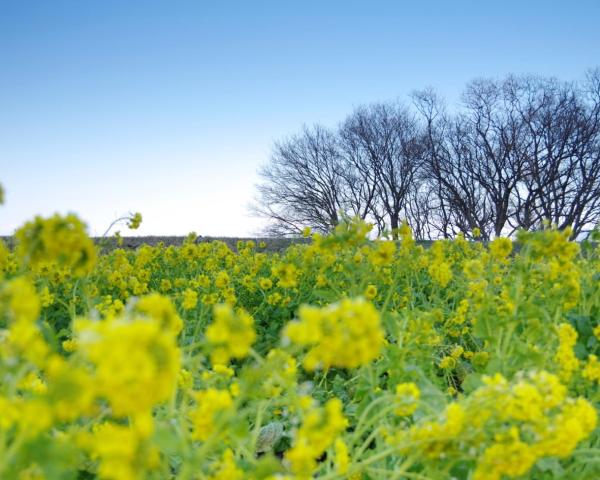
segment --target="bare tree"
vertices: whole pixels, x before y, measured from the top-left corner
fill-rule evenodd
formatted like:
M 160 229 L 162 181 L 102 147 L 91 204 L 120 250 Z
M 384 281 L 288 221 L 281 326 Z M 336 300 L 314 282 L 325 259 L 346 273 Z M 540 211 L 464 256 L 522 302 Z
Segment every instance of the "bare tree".
M 415 184 L 415 180 L 423 155 L 423 141 L 419 125 L 410 111 L 398 103 L 380 103 L 357 108 L 345 121 L 340 128 L 340 138 L 349 163 L 353 167 L 367 194 L 365 198 L 369 200 L 362 203 L 363 208 L 367 208 L 380 227 L 388 225 L 393 231 L 398 228 L 408 201 L 408 197 Z
M 258 186 L 257 204 L 254 208 L 255 213 L 272 220 L 267 233 L 275 235 L 298 234 L 306 225 L 318 231 L 327 232 L 339 222 L 339 211 L 344 209 L 343 199 L 345 186 L 344 173 L 335 137 L 332 132 L 321 126 L 315 126 L 311 128 L 305 128 L 301 134 L 275 144 L 270 162 L 259 171 L 262 181 Z
M 460 232 L 468 235 L 475 228 L 479 228 L 485 236 L 489 235 L 493 223 L 490 203 L 481 184 L 477 182 L 478 159 L 473 144 L 473 126 L 465 115 L 451 116 L 447 115 L 442 101 L 430 90 L 415 93 L 414 97 L 417 108 L 423 116 L 426 130 L 425 143 L 426 161 L 424 165 L 424 175 L 430 186 L 429 194 L 435 196 L 438 212 L 437 223 L 432 225 L 439 235 L 446 238 L 451 237 Z
M 599 73 L 591 72 L 584 87 L 547 78 L 509 76 L 504 81 L 478 80 L 468 85 L 463 96 L 463 109 L 451 116 L 445 114 L 441 101 L 430 91 L 416 93 L 415 100 L 427 129 L 427 158 L 425 175 L 437 200 L 429 199 L 439 211 L 438 230 L 443 236 L 452 236 L 457 230 L 467 235 L 477 226 L 485 238 L 513 234 L 517 228 L 540 229 L 544 221 L 549 221 L 561 228 L 572 225 L 574 237 L 593 227 L 600 218 L 600 180 Z
M 527 162 L 526 175 L 516 192 L 513 225 L 526 229 L 539 228 L 546 219 L 560 228 L 572 226 L 574 238 L 593 227 L 600 218 L 600 103 L 598 93 L 600 86 L 598 71 L 591 73 L 584 85 L 560 82 L 554 79 L 524 77 L 510 85 L 510 95 L 520 114 L 522 122 L 527 129 L 529 141 L 525 154 Z
M 481 79 L 470 82 L 465 88 L 460 109 L 449 114 L 442 100 L 430 89 L 413 94 L 414 110 L 394 102 L 372 104 L 355 109 L 335 132 L 316 126 L 275 145 L 270 163 L 262 169 L 257 211 L 272 221 L 270 232 L 277 234 L 297 233 L 305 225 L 325 233 L 337 224 L 340 215 L 358 216 L 374 223 L 380 233 L 390 228 L 394 231 L 406 218 L 418 239 L 449 238 L 461 233 L 468 237 L 477 228 L 484 239 L 513 234 L 518 229 L 539 229 L 549 220 L 559 228 L 572 227 L 575 238 L 592 229 L 600 220 L 600 69 L 590 71 L 583 83 L 565 83 L 555 79 L 529 76 L 509 76 L 502 80 Z
M 342 126 L 338 131 L 338 143 L 343 160 L 344 169 L 342 174 L 346 185 L 346 194 L 345 199 L 350 213 L 362 219 L 368 219 L 376 225 L 379 233 L 383 231 L 385 227 L 384 215 L 378 202 L 378 178 L 375 171 L 371 168 L 369 162 L 362 153 L 362 147 L 357 138 L 349 134 Z

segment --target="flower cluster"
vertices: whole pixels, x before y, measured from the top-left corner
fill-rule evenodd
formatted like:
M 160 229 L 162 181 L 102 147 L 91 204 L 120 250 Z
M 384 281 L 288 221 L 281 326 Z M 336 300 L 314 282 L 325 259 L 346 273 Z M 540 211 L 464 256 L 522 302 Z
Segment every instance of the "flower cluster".
M 36 217 L 33 221 L 28 222 L 14 234 L 18 244 L 19 257 L 28 265 L 34 267 L 44 263 L 56 262 L 69 268 L 75 275 L 83 275 L 90 272 L 96 262 L 97 253 L 94 244 L 85 232 L 85 225 L 73 214 L 65 216 L 55 215 L 49 218 Z
M 566 323 L 563 323 L 558 326 L 558 334 L 560 343 L 554 359 L 557 364 L 560 368 L 562 378 L 566 381 L 570 379 L 573 373 L 579 366 L 579 361 L 575 355 L 573 349 L 577 340 L 577 333 L 571 325 Z
M 346 299 L 322 309 L 308 306 L 303 306 L 299 311 L 299 320 L 288 324 L 285 334 L 290 341 L 301 346 L 308 346 L 309 350 L 303 360 L 303 366 L 309 370 L 320 368 L 326 369 L 332 367 L 355 368 L 374 360 L 379 354 L 384 342 L 383 330 L 381 326 L 379 313 L 371 304 L 359 298 L 357 299 Z
M 421 449 L 424 455 L 433 458 L 446 459 L 459 454 L 466 447 L 477 462 L 473 477 L 478 480 L 499 480 L 504 477 L 517 477 L 528 473 L 538 460 L 545 457 L 565 458 L 571 454 L 578 444 L 593 432 L 597 423 L 597 413 L 589 402 L 581 398 L 574 399 L 567 397 L 567 389 L 560 382 L 557 376 L 542 371 L 529 373 L 509 382 L 499 374 L 482 379 L 485 384 L 459 403 L 452 403 L 446 408 L 443 421 L 426 421 L 415 425 L 406 433 L 401 432 L 393 441 L 397 441 L 403 450 L 410 451 L 415 447 Z
M 328 400 L 324 407 L 315 407 L 309 399 L 309 404 L 303 413 L 302 424 L 296 434 L 296 439 L 293 446 L 286 453 L 286 459 L 290 464 L 291 471 L 301 478 L 310 478 L 317 466 L 317 460 L 347 427 L 347 421 L 342 412 L 342 405 L 339 399 Z M 338 456 L 343 456 L 342 447 L 338 444 Z
M 145 414 L 153 405 L 169 400 L 173 394 L 176 386 L 176 379 L 180 366 L 179 352 L 172 332 L 162 328 L 159 322 L 134 316 L 109 319 L 101 322 L 92 320 L 77 320 L 74 329 L 77 339 L 77 352 L 94 366 L 94 383 L 98 395 L 106 399 L 116 416 L 134 416 L 139 413 Z
M 253 318 L 241 308 L 235 312 L 229 305 L 218 305 L 214 307 L 214 322 L 207 327 L 206 332 L 206 336 L 211 348 L 211 361 L 213 365 L 229 363 L 230 359 L 240 359 L 246 356 L 255 340 L 256 336 L 253 323 Z
M 0 479 L 83 478 L 94 480 L 188 479 L 274 480 L 408 478 L 453 478 L 467 480 L 522 478 L 600 478 L 598 415 L 600 373 L 600 249 L 591 243 L 570 242 L 568 229 L 518 233 L 516 240 L 498 238 L 489 243 L 458 238 L 424 245 L 414 240 L 406 222 L 386 238 L 370 240 L 367 222 L 344 218 L 329 236 L 304 230 L 306 240 L 275 253 L 267 253 L 266 242 L 238 241 L 234 249 L 219 241 L 196 243 L 192 233 L 181 246 L 144 245 L 134 250 L 119 248 L 119 237 L 97 249 L 76 216 L 35 218 L 18 231 L 14 244 L 0 246 Z M 141 215 L 128 217 L 132 228 L 139 225 Z

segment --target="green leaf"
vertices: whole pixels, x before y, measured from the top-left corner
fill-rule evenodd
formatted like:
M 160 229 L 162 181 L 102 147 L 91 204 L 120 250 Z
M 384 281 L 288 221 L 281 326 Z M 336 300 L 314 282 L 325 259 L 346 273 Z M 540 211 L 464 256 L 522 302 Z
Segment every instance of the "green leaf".
M 271 422 L 260 429 L 256 444 L 256 453 L 265 453 L 273 450 L 275 446 L 284 434 L 284 428 L 282 423 L 278 422 Z

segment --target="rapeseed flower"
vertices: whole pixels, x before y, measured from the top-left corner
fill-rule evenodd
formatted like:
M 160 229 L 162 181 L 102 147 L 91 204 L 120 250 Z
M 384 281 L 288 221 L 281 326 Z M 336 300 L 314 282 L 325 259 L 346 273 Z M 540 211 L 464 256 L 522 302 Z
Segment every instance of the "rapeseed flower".
M 582 377 L 593 382 L 600 382 L 600 363 L 597 356 L 593 354 L 590 354 L 586 363 L 582 371 Z
M 155 405 L 170 399 L 176 387 L 178 373 L 180 369 L 180 353 L 175 341 L 175 334 L 171 331 L 164 329 L 157 320 L 135 316 L 109 319 L 101 322 L 80 319 L 75 322 L 79 353 L 93 365 L 95 388 L 100 397 L 106 399 L 116 416 L 127 416 L 149 410 Z
M 198 301 L 198 293 L 194 290 L 187 288 L 183 293 L 183 298 L 182 307 L 186 310 L 190 310 L 194 309 L 197 305 Z
M 73 213 L 63 217 L 57 214 L 46 219 L 38 216 L 32 221 L 28 222 L 15 232 L 17 243 L 17 255 L 25 265 L 34 267 L 44 263 L 55 263 L 68 267 L 76 275 L 85 275 L 90 272 L 96 263 L 97 255 L 96 249 L 92 241 L 85 232 L 85 226 Z
M 375 285 L 369 284 L 371 285 L 368 285 L 365 291 L 364 295 L 367 300 L 372 300 L 376 298 L 378 291 L 377 292 L 377 287 Z
M 310 371 L 320 368 L 326 369 L 333 366 L 347 368 L 354 368 L 368 363 L 378 357 L 385 341 L 379 314 L 373 305 L 360 298 L 355 299 L 347 299 L 324 308 L 319 308 L 308 306 L 302 306 L 299 311 L 299 320 L 288 324 L 283 335 L 297 345 L 309 347 L 308 352 L 304 358 L 303 364 L 306 369 Z
M 191 413 L 190 418 L 192 426 L 192 439 L 204 441 L 216 432 L 216 425 L 221 415 L 231 410 L 233 404 L 233 400 L 229 391 L 211 388 L 194 393 L 194 397 L 196 402 L 196 407 Z
M 253 318 L 241 308 L 235 312 L 231 306 L 222 304 L 214 307 L 214 321 L 206 328 L 206 337 L 211 349 L 211 361 L 213 365 L 226 364 L 232 359 L 240 359 L 245 357 L 249 353 L 250 349 L 256 338 Z
M 142 216 L 140 212 L 135 212 L 128 220 L 128 221 L 127 225 L 129 229 L 134 230 L 138 229 L 142 222 Z
M 396 399 L 398 406 L 395 410 L 395 415 L 404 416 L 412 415 L 418 406 L 418 401 L 420 397 L 420 391 L 416 384 L 412 383 L 401 383 L 396 386 Z
M 291 471 L 302 478 L 311 476 L 317 465 L 316 461 L 347 427 L 348 423 L 342 412 L 343 408 L 340 399 L 334 398 L 326 403 L 324 407 L 309 406 L 303 414 L 302 424 L 296 433 L 293 445 L 285 454 L 285 459 L 289 462 Z
M 558 333 L 560 344 L 554 358 L 555 362 L 559 366 L 562 379 L 566 381 L 570 380 L 572 374 L 579 366 L 579 361 L 576 357 L 573 350 L 577 340 L 578 335 L 574 328 L 569 324 L 563 323 L 558 326 Z
M 510 254 L 512 250 L 512 241 L 508 238 L 502 237 L 498 237 L 489 244 L 489 250 L 492 256 L 497 259 L 501 260 L 506 258 Z

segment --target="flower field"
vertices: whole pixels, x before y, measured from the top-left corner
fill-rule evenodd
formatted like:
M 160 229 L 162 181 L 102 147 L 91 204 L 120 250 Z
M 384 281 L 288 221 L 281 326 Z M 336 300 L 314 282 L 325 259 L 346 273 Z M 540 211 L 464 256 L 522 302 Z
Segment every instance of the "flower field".
M 180 247 L 149 246 L 100 254 L 75 215 L 33 219 L 18 231 L 13 251 L 0 244 L 0 479 L 8 479 L 346 479 L 600 479 L 600 450 L 597 414 L 600 398 L 600 250 L 591 243 L 570 243 L 568 231 L 521 232 L 514 242 L 500 237 L 487 245 L 460 237 L 424 248 L 414 242 L 407 226 L 400 227 L 397 239 L 368 240 L 369 226 L 359 221 L 344 221 L 330 236 L 313 235 L 311 244 L 290 246 L 284 253 L 265 253 L 265 246 L 242 241 L 235 252 L 220 242 L 196 244 L 190 240 Z

